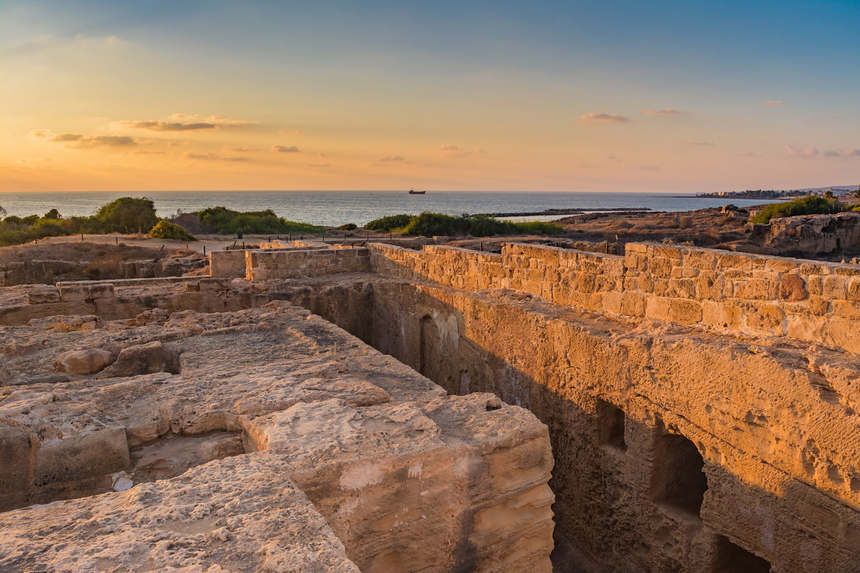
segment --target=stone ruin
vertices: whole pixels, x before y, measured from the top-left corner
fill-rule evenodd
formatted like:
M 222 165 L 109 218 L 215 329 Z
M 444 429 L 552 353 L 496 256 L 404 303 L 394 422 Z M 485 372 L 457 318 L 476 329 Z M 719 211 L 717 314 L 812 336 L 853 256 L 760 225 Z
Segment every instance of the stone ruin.
M 285 248 L 211 253 L 211 276 L 10 287 L 0 293 L 0 438 L 4 457 L 0 469 L 0 571 L 499 571 L 854 572 L 860 562 L 860 328 L 860 267 L 675 246 L 629 243 L 621 255 L 511 243 L 495 254 L 429 245 L 420 250 L 378 245 L 350 248 Z

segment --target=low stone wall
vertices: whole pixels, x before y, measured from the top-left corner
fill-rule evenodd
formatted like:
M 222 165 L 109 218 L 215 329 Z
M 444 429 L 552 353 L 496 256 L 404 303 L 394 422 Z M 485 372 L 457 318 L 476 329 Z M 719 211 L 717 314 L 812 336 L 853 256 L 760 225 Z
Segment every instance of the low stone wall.
M 387 245 L 370 245 L 372 268 L 383 275 L 413 280 L 422 279 L 466 289 L 508 288 L 528 292 L 557 304 L 623 316 L 661 320 L 732 334 L 782 336 L 860 353 L 860 330 L 855 325 L 860 316 L 860 266 L 810 261 L 682 246 L 628 242 L 624 256 L 590 253 L 568 249 L 512 243 L 503 245 L 501 256 L 434 245 L 419 252 Z
M 270 249 L 245 251 L 246 261 L 246 272 L 245 277 L 249 280 L 263 280 L 310 277 L 336 273 L 355 272 L 366 272 L 370 270 L 370 255 L 366 248 L 350 249 L 278 250 Z
M 225 250 L 223 251 L 213 251 L 209 253 L 210 269 L 210 275 L 214 277 L 245 278 L 245 250 Z

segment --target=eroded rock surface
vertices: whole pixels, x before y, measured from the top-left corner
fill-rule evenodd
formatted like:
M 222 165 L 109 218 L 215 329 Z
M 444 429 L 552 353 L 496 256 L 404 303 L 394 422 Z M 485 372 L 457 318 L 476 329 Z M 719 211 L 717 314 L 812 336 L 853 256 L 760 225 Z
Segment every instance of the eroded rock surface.
M 62 570 L 105 571 L 174 567 L 184 571 L 353 571 L 457 571 L 550 570 L 553 495 L 548 486 L 552 460 L 546 427 L 525 410 L 503 404 L 490 394 L 448 397 L 440 387 L 308 311 L 278 302 L 264 308 L 216 314 L 152 311 L 124 321 L 61 317 L 38 319 L 25 326 L 0 328 L 0 351 L 16 385 L 3 387 L 0 397 L 0 438 L 4 458 L 0 468 L 0 505 L 9 512 L 0 515 L 0 527 L 11 543 L 0 559 L 0 571 Z M 117 356 L 112 364 L 94 372 L 98 357 Z M 67 380 L 45 382 L 60 365 Z

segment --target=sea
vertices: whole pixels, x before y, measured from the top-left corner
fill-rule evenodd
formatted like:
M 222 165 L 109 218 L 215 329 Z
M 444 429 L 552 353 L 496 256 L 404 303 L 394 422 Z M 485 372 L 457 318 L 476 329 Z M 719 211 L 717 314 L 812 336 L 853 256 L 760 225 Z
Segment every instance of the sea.
M 93 215 L 99 207 L 119 197 L 147 197 L 153 200 L 159 216 L 167 218 L 181 212 L 190 212 L 209 207 L 222 206 L 239 211 L 259 211 L 269 209 L 287 220 L 325 226 L 339 226 L 351 223 L 361 226 L 380 217 L 401 214 L 418 214 L 425 211 L 444 213 L 449 215 L 536 212 L 551 209 L 582 209 L 590 211 L 625 209 L 649 209 L 653 211 L 675 212 L 722 206 L 731 203 L 739 207 L 761 204 L 769 201 L 728 198 L 699 198 L 692 194 L 666 194 L 591 192 L 428 191 L 422 195 L 411 195 L 404 191 L 244 191 L 58 192 L 0 192 L 0 205 L 8 214 L 17 216 L 42 215 L 55 208 L 65 217 Z M 503 218 L 514 220 L 556 220 L 560 215 Z

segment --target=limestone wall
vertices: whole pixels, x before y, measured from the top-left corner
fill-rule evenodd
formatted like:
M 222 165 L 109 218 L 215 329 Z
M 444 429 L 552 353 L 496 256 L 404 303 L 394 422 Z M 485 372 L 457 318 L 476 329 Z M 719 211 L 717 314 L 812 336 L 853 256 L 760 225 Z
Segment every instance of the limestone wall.
M 644 325 L 636 327 L 511 294 L 475 294 L 437 286 L 380 281 L 374 284 L 373 345 L 405 362 L 453 393 L 494 392 L 506 402 L 527 407 L 549 426 L 556 463 L 551 484 L 556 495 L 556 526 L 598 564 L 595 570 L 638 571 L 853 572 L 860 557 L 860 429 L 855 420 L 860 397 L 852 381 L 856 378 L 856 358 L 822 350 L 812 358 L 806 345 L 770 347 L 676 325 L 656 330 Z M 773 568 L 747 566 L 756 557 L 767 560 Z
M 209 253 L 210 269 L 210 275 L 214 277 L 245 278 L 245 250 L 225 250 L 223 251 L 213 251 Z
M 131 318 L 146 310 L 157 308 L 168 310 L 192 309 L 201 312 L 218 312 L 236 310 L 255 305 L 255 296 L 232 289 L 230 281 L 224 278 L 192 277 L 171 277 L 155 279 L 119 279 L 111 281 L 95 281 L 61 282 L 55 286 L 37 285 L 20 289 L 21 295 L 14 301 L 19 304 L 0 304 L 0 327 L 24 324 L 31 320 L 60 315 L 76 316 L 95 315 L 108 320 Z
M 370 245 L 372 265 L 377 272 L 398 278 L 431 280 L 441 284 L 470 289 L 509 288 L 533 294 L 557 304 L 622 316 L 663 320 L 732 334 L 782 336 L 860 353 L 860 330 L 854 326 L 860 317 L 860 266 L 810 261 L 681 246 L 627 243 L 624 257 L 550 247 L 511 243 L 503 246 L 501 256 L 438 246 L 413 251 L 392 246 Z
M 262 280 L 309 277 L 346 272 L 365 272 L 370 270 L 369 253 L 366 248 L 357 248 L 353 249 L 339 249 L 283 250 L 269 249 L 245 251 L 246 263 L 246 272 L 245 277 L 249 280 Z

